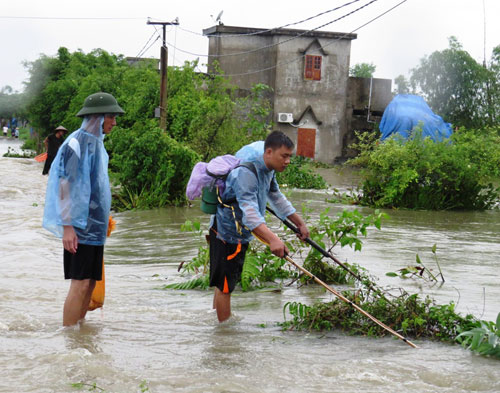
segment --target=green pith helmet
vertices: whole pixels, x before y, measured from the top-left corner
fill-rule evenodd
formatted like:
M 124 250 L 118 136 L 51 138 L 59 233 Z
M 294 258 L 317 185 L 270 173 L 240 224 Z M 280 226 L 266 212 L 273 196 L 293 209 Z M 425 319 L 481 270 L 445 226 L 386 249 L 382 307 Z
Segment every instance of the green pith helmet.
M 123 114 L 124 110 L 119 106 L 115 98 L 110 94 L 102 92 L 98 92 L 90 95 L 85 99 L 83 107 L 77 114 L 76 116 L 81 117 L 88 115 L 95 114 Z

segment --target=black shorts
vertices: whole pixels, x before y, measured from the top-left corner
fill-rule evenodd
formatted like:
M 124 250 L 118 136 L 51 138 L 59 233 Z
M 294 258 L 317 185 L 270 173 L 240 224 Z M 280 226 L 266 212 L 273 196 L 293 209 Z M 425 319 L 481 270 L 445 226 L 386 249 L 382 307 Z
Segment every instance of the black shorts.
M 224 293 L 231 293 L 240 279 L 248 244 L 235 244 L 227 243 L 217 238 L 216 233 L 216 226 L 214 225 L 210 230 L 210 286 L 215 286 Z
M 102 280 L 102 273 L 103 255 L 104 245 L 99 246 L 82 244 L 78 244 L 77 250 L 75 255 L 64 249 L 64 269 L 65 279 L 77 279 L 75 280 L 92 279 L 98 281 Z

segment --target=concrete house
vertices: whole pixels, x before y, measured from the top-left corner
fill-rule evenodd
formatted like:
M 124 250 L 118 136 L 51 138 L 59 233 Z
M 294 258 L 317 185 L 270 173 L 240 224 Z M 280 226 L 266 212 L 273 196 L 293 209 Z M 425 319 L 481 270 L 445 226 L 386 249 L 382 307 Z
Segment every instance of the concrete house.
M 358 97 L 360 94 L 348 93 L 351 40 L 356 39 L 357 34 L 290 29 L 267 29 L 228 26 L 220 24 L 202 31 L 209 39 L 209 72 L 213 71 L 213 62 L 217 61 L 221 69 L 239 89 L 249 90 L 255 83 L 264 83 L 272 88 L 271 100 L 275 128 L 285 132 L 296 144 L 296 154 L 330 164 L 346 155 L 345 144 L 354 107 L 348 104 L 348 97 Z

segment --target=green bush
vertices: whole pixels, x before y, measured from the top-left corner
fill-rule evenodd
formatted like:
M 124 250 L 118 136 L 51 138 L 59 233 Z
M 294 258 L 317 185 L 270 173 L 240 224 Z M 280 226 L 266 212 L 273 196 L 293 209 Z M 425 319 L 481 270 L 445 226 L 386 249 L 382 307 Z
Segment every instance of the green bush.
M 22 150 L 32 150 L 37 151 L 38 145 L 37 140 L 33 138 L 27 138 L 29 139 L 25 139 L 23 144 L 21 147 Z
M 491 184 L 491 178 L 499 174 L 500 147 L 498 134 L 494 131 L 479 133 L 462 131 L 457 133 L 449 140 L 435 142 L 428 138 L 423 138 L 420 129 L 415 129 L 408 140 L 396 137 L 391 138 L 372 147 L 350 163 L 361 163 L 366 166 L 363 172 L 362 194 L 360 200 L 362 204 L 378 207 L 395 207 L 436 210 L 459 209 L 473 210 L 491 208 L 498 200 L 500 191 Z
M 470 330 L 464 331 L 457 337 L 457 341 L 464 347 L 485 356 L 491 356 L 500 359 L 500 313 L 499 313 L 495 323 L 491 321 L 480 321 L 479 325 Z
M 405 293 L 389 301 L 383 298 L 365 297 L 363 293 L 359 291 L 355 293 L 343 290 L 342 295 L 360 307 L 366 312 L 394 330 L 400 332 L 406 336 L 435 339 L 443 341 L 453 342 L 458 334 L 478 326 L 479 322 L 474 316 L 469 314 L 465 316 L 456 313 L 454 303 L 439 305 L 428 297 L 422 300 L 418 295 Z M 285 329 L 330 330 L 338 328 L 353 334 L 378 337 L 387 335 L 388 331 L 369 319 L 346 302 L 336 299 L 330 302 L 324 303 L 318 302 L 311 306 L 295 302 L 285 304 L 283 312 L 287 311 L 293 317 L 280 325 Z
M 120 185 L 115 195 L 115 208 L 121 209 L 162 207 L 168 205 L 184 203 L 185 199 L 185 188 L 194 165 L 199 159 L 198 155 L 188 148 L 171 138 L 158 128 L 152 127 L 145 129 L 135 128 L 129 129 L 114 129 L 107 143 L 107 147 L 110 154 L 110 169 L 114 173 L 113 178 L 117 180 Z
M 276 178 L 279 184 L 286 184 L 288 187 L 304 189 L 324 189 L 328 187 L 327 183 L 325 181 L 319 174 L 315 174 L 310 168 L 311 160 L 300 156 L 293 156 L 290 163 L 285 171 L 276 174 Z

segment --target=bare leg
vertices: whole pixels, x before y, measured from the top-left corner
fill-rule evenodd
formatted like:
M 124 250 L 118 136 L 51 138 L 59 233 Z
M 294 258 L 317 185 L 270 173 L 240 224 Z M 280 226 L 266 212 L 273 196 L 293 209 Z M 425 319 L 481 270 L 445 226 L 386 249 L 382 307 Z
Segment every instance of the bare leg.
M 88 279 L 82 280 L 72 280 L 64 306 L 63 313 L 63 326 L 71 326 L 76 324 L 81 319 L 85 317 L 89 305 L 92 292 L 95 286 L 95 280 Z
M 217 288 L 215 288 L 214 299 L 214 308 L 216 309 L 217 315 L 219 322 L 223 322 L 229 318 L 231 314 L 230 299 L 230 293 L 224 293 Z
M 85 318 L 90 302 L 92 294 L 93 291 L 96 285 L 96 281 L 91 279 L 89 281 L 89 287 L 83 301 L 80 317 L 80 320 Z

